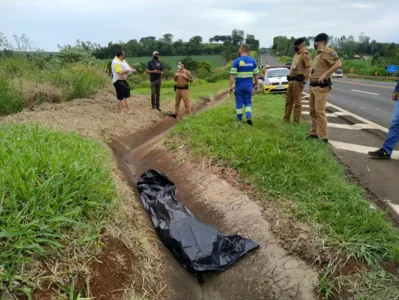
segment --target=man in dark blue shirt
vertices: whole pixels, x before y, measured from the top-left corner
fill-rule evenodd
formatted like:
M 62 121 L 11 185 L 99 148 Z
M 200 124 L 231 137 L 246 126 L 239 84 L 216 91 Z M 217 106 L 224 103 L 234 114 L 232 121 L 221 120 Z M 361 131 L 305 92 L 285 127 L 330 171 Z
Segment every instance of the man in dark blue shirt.
M 374 158 L 383 159 L 390 159 L 394 148 L 399 140 L 399 84 L 399 80 L 393 92 L 392 99 L 396 102 L 394 110 L 390 128 L 385 142 L 382 148 L 374 152 L 369 152 L 369 155 Z
M 236 108 L 237 120 L 242 122 L 243 112 L 243 105 L 245 108 L 247 123 L 252 126 L 252 100 L 253 89 L 257 90 L 258 86 L 258 78 L 259 70 L 257 66 L 256 62 L 253 58 L 249 56 L 249 45 L 243 44 L 240 48 L 240 57 L 233 62 L 232 67 L 230 73 L 230 92 L 232 92 L 232 87 L 235 82 L 235 90 Z
M 147 69 L 146 71 L 149 75 L 150 73 L 151 91 L 151 99 L 152 109 L 156 109 L 155 108 L 159 111 L 161 111 L 160 106 L 160 98 L 161 80 L 161 76 L 163 73 L 163 67 L 160 61 L 159 60 L 159 54 L 156 50 L 153 53 L 153 60 L 149 61 L 147 65 Z

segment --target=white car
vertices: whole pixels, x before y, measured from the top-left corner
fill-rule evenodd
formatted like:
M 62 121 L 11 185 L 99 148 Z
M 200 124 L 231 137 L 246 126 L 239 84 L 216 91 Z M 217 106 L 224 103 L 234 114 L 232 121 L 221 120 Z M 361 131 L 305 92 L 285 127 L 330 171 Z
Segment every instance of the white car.
M 332 74 L 332 78 L 341 78 L 342 80 L 343 76 L 343 71 L 340 69 L 337 70 L 337 71 Z
M 264 93 L 283 93 L 287 91 L 288 89 L 288 82 L 287 75 L 289 74 L 289 70 L 287 68 L 283 67 L 271 67 L 269 68 L 268 68 L 264 77 L 264 83 L 263 87 Z

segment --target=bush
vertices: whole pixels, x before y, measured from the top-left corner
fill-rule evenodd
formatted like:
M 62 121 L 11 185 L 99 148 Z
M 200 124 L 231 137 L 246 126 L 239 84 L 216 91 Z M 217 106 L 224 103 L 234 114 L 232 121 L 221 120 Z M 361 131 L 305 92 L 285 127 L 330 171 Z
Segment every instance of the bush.
M 200 67 L 202 68 L 197 69 L 196 74 L 198 78 L 203 79 L 204 79 L 210 75 L 210 71 L 205 68 L 204 68 Z
M 206 78 L 207 82 L 214 83 L 222 80 L 226 80 L 229 79 L 230 75 L 230 71 L 220 71 L 222 72 L 215 73 Z
M 288 56 L 283 56 L 279 58 L 278 61 L 282 64 L 284 64 L 288 62 L 292 61 L 292 58 Z
M 8 77 L 4 75 L 0 74 L 0 115 L 2 116 L 11 114 L 19 112 L 23 110 L 24 106 L 24 98 L 21 89 L 14 87 Z
M 104 162 L 109 162 L 111 158 L 109 151 L 99 143 L 74 134 L 68 134 L 47 130 L 31 125 L 8 125 L 0 127 L 0 139 L 2 143 L 0 150 L 0 197 L 1 201 L 0 246 L 0 289 L 3 293 L 9 289 L 18 289 L 21 282 L 29 282 L 34 279 L 18 273 L 29 268 L 29 263 L 32 258 L 44 258 L 57 253 L 72 241 L 79 245 L 95 240 L 106 216 L 106 211 L 116 197 L 116 193 L 109 170 L 104 166 Z

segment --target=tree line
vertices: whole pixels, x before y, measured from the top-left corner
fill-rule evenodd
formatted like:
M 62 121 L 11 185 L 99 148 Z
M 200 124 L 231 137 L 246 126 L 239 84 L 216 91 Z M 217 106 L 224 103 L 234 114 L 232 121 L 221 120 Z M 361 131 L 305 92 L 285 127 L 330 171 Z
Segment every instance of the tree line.
M 356 39 L 353 35 L 337 37 L 330 36 L 329 42 L 329 46 L 333 48 L 338 52 L 340 56 L 346 59 L 357 58 L 361 58 L 366 55 L 371 56 L 376 56 L 377 58 L 375 62 L 385 59 L 391 61 L 392 63 L 399 62 L 399 45 L 394 43 L 380 43 L 363 34 L 359 35 Z M 272 49 L 280 56 L 294 56 L 294 46 L 295 37 L 277 36 L 273 40 L 273 44 Z M 310 46 L 309 49 L 313 49 L 314 37 L 307 37 L 307 45 Z
M 216 35 L 208 40 L 208 43 L 205 43 L 202 37 L 197 35 L 190 38 L 187 43 L 180 39 L 175 41 L 171 33 L 164 34 L 160 39 L 153 36 L 143 37 L 138 40 L 134 39 L 124 42 L 115 43 L 110 41 L 107 46 L 102 46 L 96 43 L 80 41 L 78 40 L 76 45 L 92 52 L 97 59 L 105 59 L 112 58 L 118 50 L 123 49 L 128 57 L 151 56 L 154 50 L 159 51 L 162 56 L 172 56 L 179 55 L 183 56 L 198 55 L 222 55 L 227 62 L 238 56 L 238 46 L 244 43 L 249 44 L 251 50 L 259 50 L 259 41 L 251 34 L 247 34 L 242 30 L 234 29 L 230 35 Z

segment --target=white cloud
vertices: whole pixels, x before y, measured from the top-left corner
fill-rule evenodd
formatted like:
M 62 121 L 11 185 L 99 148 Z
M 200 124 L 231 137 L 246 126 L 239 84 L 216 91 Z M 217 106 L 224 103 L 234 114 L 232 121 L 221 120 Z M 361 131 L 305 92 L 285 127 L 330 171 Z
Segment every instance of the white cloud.
M 308 0 L 189 0 L 141 0 L 118 2 L 110 0 L 70 0 L 66 1 L 42 0 L 16 0 L 12 1 L 0 0 L 0 31 L 10 38 L 14 34 L 26 33 L 38 46 L 47 50 L 57 50 L 56 44 L 73 44 L 76 39 L 93 41 L 104 45 L 111 41 L 124 41 L 145 36 L 161 36 L 165 33 L 173 33 L 175 39 L 181 38 L 186 40 L 195 35 L 200 35 L 205 40 L 217 34 L 229 34 L 235 28 L 254 34 L 261 41 L 261 45 L 270 46 L 275 35 L 301 36 L 313 36 L 321 32 L 334 36 L 351 35 L 357 36 L 362 32 L 379 41 L 392 41 L 399 42 L 399 20 L 393 11 L 397 6 L 397 0 L 338 0 L 330 1 Z

